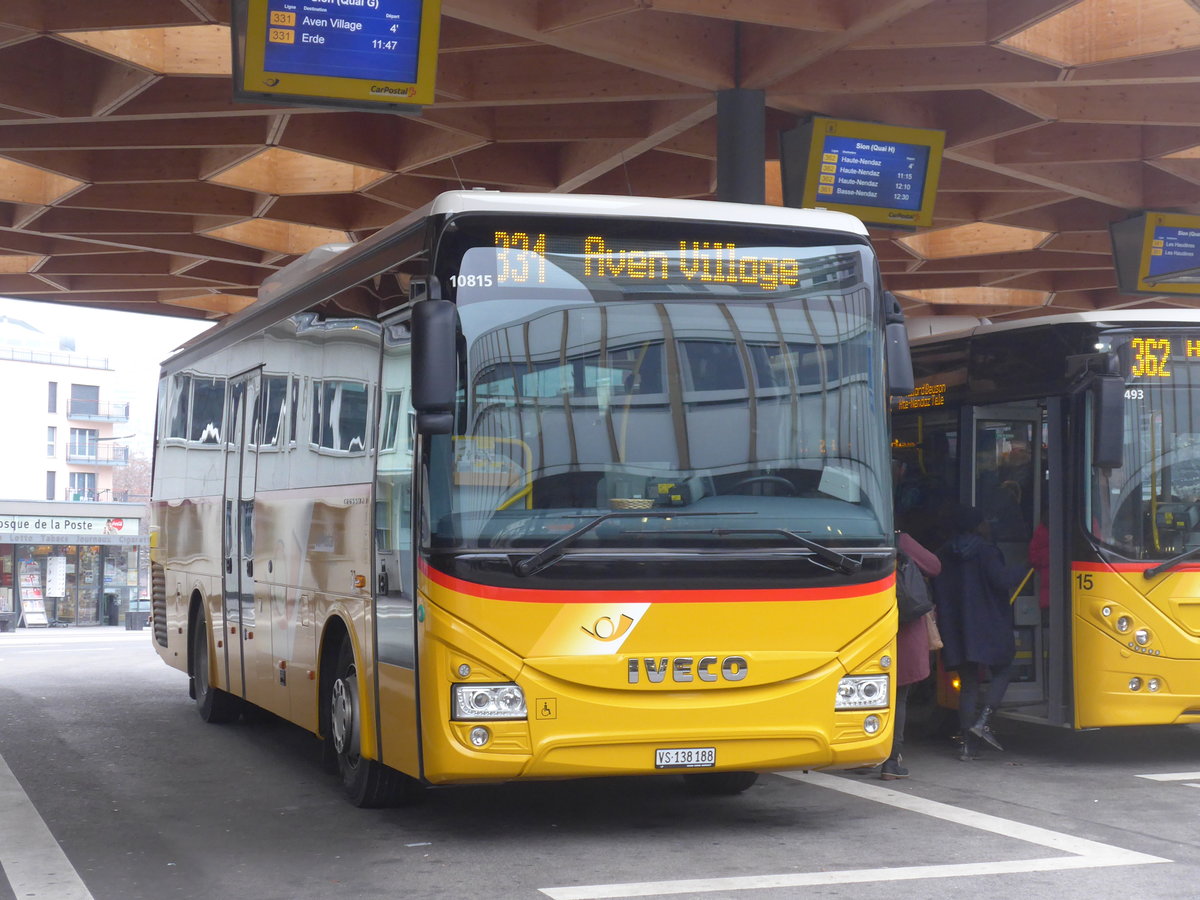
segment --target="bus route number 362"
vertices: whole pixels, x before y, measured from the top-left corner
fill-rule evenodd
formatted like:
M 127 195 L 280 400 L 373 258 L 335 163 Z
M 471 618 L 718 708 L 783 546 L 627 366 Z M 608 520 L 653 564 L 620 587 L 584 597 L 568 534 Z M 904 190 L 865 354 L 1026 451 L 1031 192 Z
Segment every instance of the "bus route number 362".
M 703 748 L 679 748 L 655 749 L 655 767 L 660 769 L 667 768 L 694 768 L 711 767 L 715 765 L 715 748 L 711 747 Z

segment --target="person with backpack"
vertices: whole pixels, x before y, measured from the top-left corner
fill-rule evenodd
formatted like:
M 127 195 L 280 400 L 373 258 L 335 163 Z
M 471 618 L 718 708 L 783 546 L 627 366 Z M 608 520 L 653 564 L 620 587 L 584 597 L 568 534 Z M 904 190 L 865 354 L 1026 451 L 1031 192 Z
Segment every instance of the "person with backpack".
M 943 568 L 933 582 L 938 624 L 943 641 L 942 658 L 944 668 L 957 671 L 960 680 L 959 719 L 962 742 L 959 758 L 964 761 L 977 759 L 982 741 L 999 751 L 1003 748 L 991 729 L 990 719 L 1001 702 L 1012 676 L 1015 645 L 1010 597 L 1024 573 L 1007 566 L 1000 548 L 991 540 L 990 526 L 978 508 L 964 505 L 955 512 L 956 535 L 937 552 Z M 982 705 L 979 709 L 980 673 L 984 667 L 991 674 Z
M 921 604 L 912 597 L 908 601 L 914 604 L 914 616 L 905 622 L 905 598 L 901 597 L 899 603 L 902 620 L 898 628 L 896 675 L 897 686 L 892 750 L 888 759 L 883 763 L 880 776 L 881 780 L 893 780 L 908 777 L 909 771 L 902 763 L 902 752 L 907 715 L 907 703 L 910 686 L 927 678 L 930 673 L 930 645 L 925 617 L 933 611 L 920 612 Z M 935 577 L 941 570 L 941 562 L 938 557 L 902 530 L 897 536 L 897 589 L 899 594 L 904 588 L 903 582 L 914 575 L 922 580 L 911 593 L 916 594 L 923 588 L 927 591 L 922 579 Z M 908 565 L 915 565 L 916 573 L 903 574 L 901 570 Z

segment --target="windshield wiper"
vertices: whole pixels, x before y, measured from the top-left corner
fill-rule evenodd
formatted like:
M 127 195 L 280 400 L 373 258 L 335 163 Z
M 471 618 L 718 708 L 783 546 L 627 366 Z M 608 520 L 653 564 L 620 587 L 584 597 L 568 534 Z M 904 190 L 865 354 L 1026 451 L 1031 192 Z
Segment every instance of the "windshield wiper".
M 719 528 L 703 531 L 676 531 L 672 534 L 710 534 L 718 536 L 753 534 L 770 534 L 781 535 L 813 552 L 819 558 L 843 574 L 854 574 L 862 568 L 862 562 L 851 558 L 827 546 L 788 529 L 762 528 L 736 529 L 723 529 Z
M 1200 546 L 1196 546 L 1182 553 L 1155 566 L 1143 571 L 1144 578 L 1150 579 L 1167 570 L 1179 564 L 1195 557 L 1200 556 Z
M 715 528 L 702 532 L 673 532 L 673 534 L 714 534 L 720 538 L 733 534 L 782 534 L 789 540 L 813 552 L 825 563 L 831 565 L 843 575 L 852 575 L 863 567 L 862 560 L 852 559 L 830 547 L 785 528 Z
M 645 510 L 625 510 L 608 512 L 596 516 L 534 554 L 516 562 L 513 567 L 515 574 L 522 576 L 529 576 L 562 557 L 561 551 L 573 544 L 582 536 L 608 520 L 622 518 L 671 518 L 688 516 L 745 515 L 755 513 L 705 512 L 682 512 L 666 509 L 649 509 Z

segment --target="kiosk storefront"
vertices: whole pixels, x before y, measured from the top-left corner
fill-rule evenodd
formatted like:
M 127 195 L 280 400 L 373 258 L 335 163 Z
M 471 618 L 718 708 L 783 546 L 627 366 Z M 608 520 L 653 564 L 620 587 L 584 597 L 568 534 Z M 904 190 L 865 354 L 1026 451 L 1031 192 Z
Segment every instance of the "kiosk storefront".
M 37 626 L 117 624 L 132 605 L 136 610 L 139 598 L 146 596 L 146 538 L 143 527 L 144 507 L 134 504 L 88 504 L 82 515 L 79 504 L 35 503 L 0 503 L 0 630 Z

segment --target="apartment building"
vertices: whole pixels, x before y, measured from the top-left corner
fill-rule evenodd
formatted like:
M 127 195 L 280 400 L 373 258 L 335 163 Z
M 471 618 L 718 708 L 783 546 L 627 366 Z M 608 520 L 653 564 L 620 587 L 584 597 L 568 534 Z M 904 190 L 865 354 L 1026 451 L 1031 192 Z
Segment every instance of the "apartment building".
M 0 458 L 0 631 L 21 626 L 114 624 L 145 592 L 143 568 L 147 538 L 143 524 L 145 506 L 113 493 L 114 471 L 129 464 L 128 427 L 131 403 L 116 399 L 117 374 L 110 359 L 77 353 L 72 339 L 52 336 L 15 317 L 0 315 L 0 382 L 7 388 L 0 393 L 0 416 L 10 425 Z

